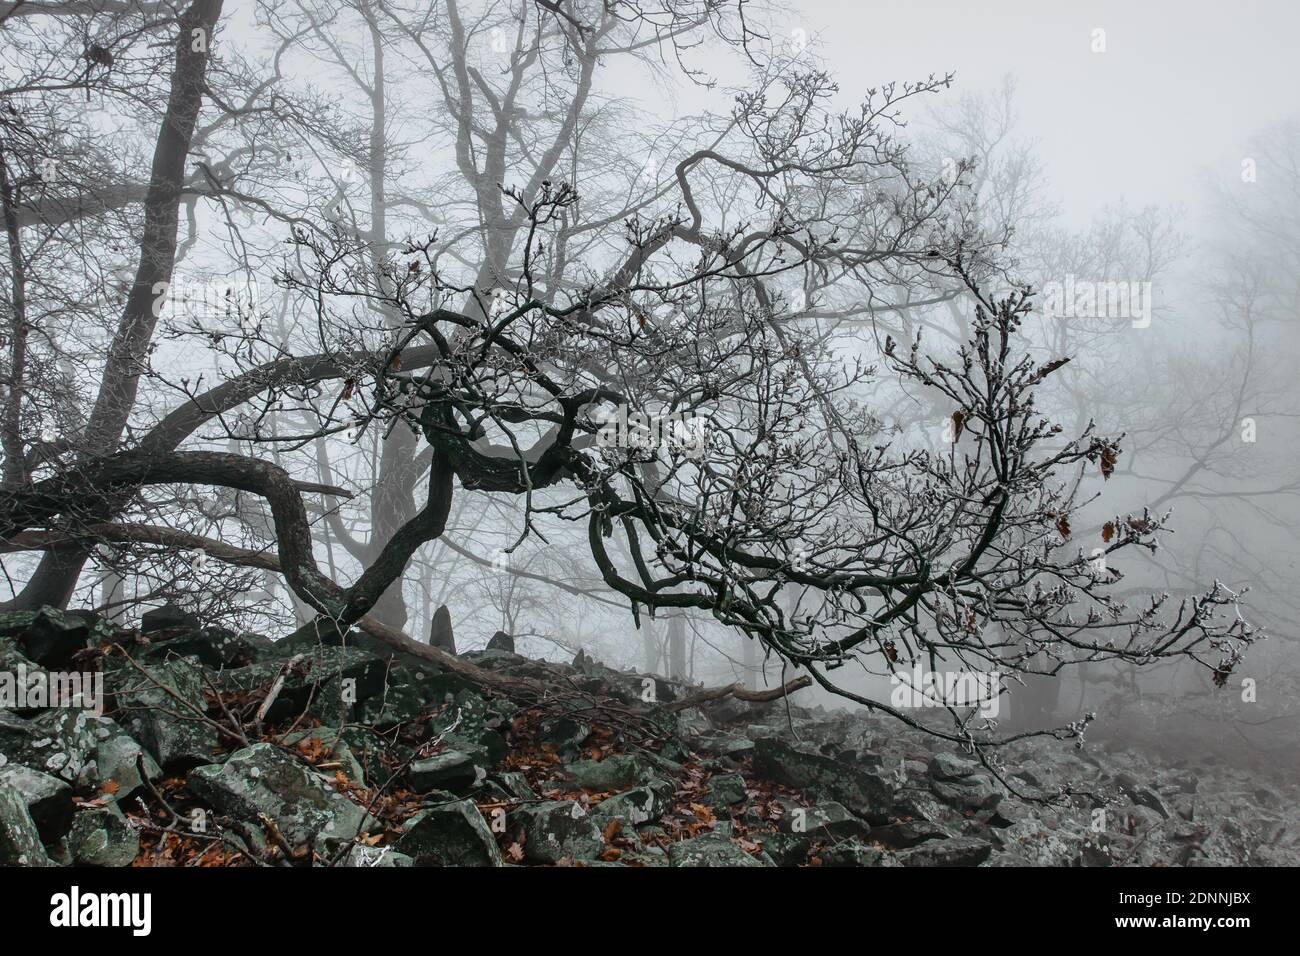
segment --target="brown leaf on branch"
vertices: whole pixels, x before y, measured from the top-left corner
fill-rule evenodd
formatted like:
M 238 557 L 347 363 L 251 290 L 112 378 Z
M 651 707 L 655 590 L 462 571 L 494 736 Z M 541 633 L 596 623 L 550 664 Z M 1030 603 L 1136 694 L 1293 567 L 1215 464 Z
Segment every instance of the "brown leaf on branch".
M 1069 539 L 1071 532 L 1071 527 L 1067 515 L 1063 514 L 1057 517 L 1056 528 L 1063 539 Z
M 347 401 L 352 397 L 356 382 L 355 377 L 348 377 L 344 383 L 344 388 L 340 396 L 340 401 Z
M 1108 479 L 1113 473 L 1118 457 L 1118 449 L 1113 446 L 1107 445 L 1101 449 L 1100 462 L 1101 472 L 1104 479 Z
M 1103 527 L 1102 532 L 1103 543 L 1110 543 L 1114 536 L 1116 528 L 1113 521 L 1107 521 Z
M 953 441 L 955 442 L 960 438 L 963 431 L 966 418 L 965 410 L 959 409 L 952 414 L 951 418 L 953 425 Z

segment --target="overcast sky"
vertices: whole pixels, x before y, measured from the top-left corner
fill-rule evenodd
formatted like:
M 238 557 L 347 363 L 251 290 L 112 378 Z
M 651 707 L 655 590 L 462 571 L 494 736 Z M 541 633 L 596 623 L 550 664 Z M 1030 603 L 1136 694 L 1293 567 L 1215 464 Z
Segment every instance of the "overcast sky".
M 1184 203 L 1195 212 L 1203 173 L 1236 177 L 1251 134 L 1300 111 L 1300 83 L 1296 80 L 1297 41 L 1300 36 L 1300 2 L 1293 0 L 1020 0 L 793 0 L 792 7 L 805 20 L 790 27 L 807 29 L 847 95 L 891 79 L 909 79 L 956 70 L 958 92 L 992 90 L 1007 72 L 1017 77 L 1021 133 L 1036 138 L 1057 199 L 1071 224 L 1083 225 L 1094 207 L 1126 196 L 1132 203 Z M 1092 30 L 1105 29 L 1107 52 L 1091 53 Z

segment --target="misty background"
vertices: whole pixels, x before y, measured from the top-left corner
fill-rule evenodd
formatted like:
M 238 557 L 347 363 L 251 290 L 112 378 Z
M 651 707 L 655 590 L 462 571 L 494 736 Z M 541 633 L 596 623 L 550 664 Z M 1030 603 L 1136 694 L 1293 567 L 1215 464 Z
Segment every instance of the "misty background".
M 1074 360 L 1044 387 L 1040 405 L 1067 425 L 1125 434 L 1123 458 L 1064 546 L 1088 551 L 1112 515 L 1174 510 L 1158 552 L 1115 559 L 1121 593 L 1194 595 L 1216 581 L 1247 593 L 1243 614 L 1270 633 L 1221 686 L 1182 660 L 1139 669 L 1121 661 L 1082 665 L 1061 678 L 1011 685 L 1003 719 L 1012 727 L 1067 721 L 1096 710 L 1092 739 L 1299 769 L 1300 673 L 1296 641 L 1300 465 L 1295 366 L 1300 348 L 1300 110 L 1291 63 L 1300 9 L 1289 3 L 1175 3 L 887 2 L 858 4 L 802 1 L 765 11 L 774 52 L 833 74 L 838 109 L 884 83 L 955 74 L 946 89 L 899 104 L 913 163 L 938 179 L 961 157 L 976 160 L 964 189 L 986 228 L 1006 235 L 1007 273 L 1037 289 L 1073 276 L 1092 282 L 1150 283 L 1151 320 L 1035 316 L 1023 330 L 1032 353 Z M 278 213 L 208 201 L 190 203 L 182 216 L 178 271 L 198 283 L 252 282 L 265 333 L 255 343 L 213 339 L 210 327 L 175 314 L 150 355 L 149 408 L 161 414 L 179 399 L 271 355 L 304 351 L 320 337 L 310 297 L 276 280 L 285 263 L 285 231 L 298 217 L 360 223 L 392 248 L 426 229 L 473 231 L 476 214 L 456 178 L 456 132 L 437 106 L 438 88 L 419 43 L 385 23 L 377 56 L 363 4 L 262 4 L 232 3 L 219 47 L 229 59 L 273 57 L 283 78 L 320 112 L 304 119 L 318 136 L 283 135 L 270 162 L 247 172 Z M 520 653 L 560 660 L 582 652 L 615 666 L 662 673 L 712 686 L 734 680 L 771 687 L 791 677 L 750 639 L 698 612 L 632 615 L 626 599 L 605 586 L 585 547 L 585 527 L 556 522 L 525 538 L 521 499 L 482 493 L 457 496 L 443 539 L 424 544 L 374 614 L 422 640 L 445 605 L 459 651 L 483 647 L 498 629 L 513 635 Z M 586 161 L 578 187 L 599 191 L 613 216 L 671 182 L 673 166 L 712 129 L 748 80 L 746 58 L 710 37 L 671 55 L 658 48 L 601 59 L 591 82 L 590 136 L 612 127 L 628 134 Z M 306 622 L 311 614 L 274 573 L 227 566 L 181 548 L 125 552 L 102 545 L 78 580 L 76 603 L 129 622 L 167 600 L 195 607 L 207 620 L 276 635 Z M 317 559 L 340 578 L 352 578 L 374 555 L 375 543 L 394 522 L 384 456 L 417 456 L 374 427 L 273 444 L 242 439 L 248 409 L 198 432 L 195 446 L 264 454 L 310 480 L 349 489 L 353 497 L 320 504 L 312 515 Z M 869 361 L 888 329 L 902 342 L 924 327 L 931 343 L 962 340 L 970 303 L 917 301 L 877 312 L 864 302 L 837 301 L 816 321 L 838 356 Z M 265 550 L 274 539 L 267 509 L 253 495 L 193 489 L 171 520 L 191 533 Z M 952 410 L 880 383 L 853 397 L 919 446 L 939 448 Z M 119 103 L 89 95 L 83 121 L 141 168 L 148 162 Z M 468 55 L 486 73 L 514 41 L 488 4 Z M 877 661 L 839 678 L 857 692 L 887 699 L 891 683 Z M 201 146 L 212 170 L 239 168 L 245 157 L 216 128 Z M 282 437 L 311 431 L 291 410 L 257 409 L 259 425 Z M 545 125 L 565 94 L 541 80 L 527 122 Z M 3 560 L 13 593 L 32 575 L 37 556 L 17 551 Z M 108 290 L 130 267 L 105 248 L 94 259 Z M 372 136 L 386 142 L 387 164 L 378 183 L 363 153 Z M 357 304 L 357 340 L 382 341 L 379 324 Z M 851 706 L 823 689 L 807 690 L 798 702 Z M 474 277 L 475 264 L 451 252 L 448 267 Z M 610 253 L 595 243 L 593 264 Z

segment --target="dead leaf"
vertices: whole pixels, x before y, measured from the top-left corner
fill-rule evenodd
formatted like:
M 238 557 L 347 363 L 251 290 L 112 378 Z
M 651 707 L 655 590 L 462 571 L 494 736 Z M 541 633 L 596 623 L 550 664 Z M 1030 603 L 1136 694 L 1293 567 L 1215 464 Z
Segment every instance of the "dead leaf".
M 1061 515 L 1057 517 L 1056 528 L 1061 535 L 1063 539 L 1068 539 L 1071 533 L 1071 529 L 1067 515 Z
M 1118 457 L 1118 449 L 1110 445 L 1106 445 L 1101 449 L 1100 462 L 1101 472 L 1104 479 L 1108 479 L 1113 473 Z
M 517 842 L 510 845 L 507 849 L 507 855 L 516 863 L 524 861 L 524 852 L 521 845 Z
M 114 780 L 111 779 L 104 782 L 100 788 L 100 792 L 109 795 L 115 795 L 120 789 L 120 785 Z
M 1116 529 L 1113 521 L 1107 521 L 1103 527 L 1102 531 L 1103 543 L 1109 543 L 1113 539 Z
M 966 414 L 964 410 L 959 409 L 952 414 L 951 418 L 953 425 L 953 441 L 955 442 L 961 437 L 964 427 L 964 423 L 966 419 Z

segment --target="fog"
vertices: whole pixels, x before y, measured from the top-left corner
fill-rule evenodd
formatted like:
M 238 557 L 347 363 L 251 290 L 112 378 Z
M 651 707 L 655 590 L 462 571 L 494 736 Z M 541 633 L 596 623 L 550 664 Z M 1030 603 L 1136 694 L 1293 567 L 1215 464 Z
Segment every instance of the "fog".
M 80 44 L 74 30 L 30 30 L 0 53 L 11 90 L 39 75 L 51 88 L 4 156 L 12 177 L 38 184 L 45 142 L 58 144 L 49 191 L 6 206 L 6 222 L 22 221 L 27 277 L 6 276 L 11 344 L 39 325 L 27 355 L 6 358 L 7 608 L 83 607 L 130 627 L 148 610 L 175 602 L 210 623 L 280 638 L 331 618 L 344 629 L 368 620 L 464 655 L 504 631 L 522 656 L 568 663 L 576 655 L 706 686 L 776 687 L 805 674 L 816 684 L 791 695 L 797 705 L 876 710 L 983 741 L 1086 722 L 1091 745 L 1300 774 L 1297 554 L 1300 549 L 1300 108 L 1292 67 L 1300 8 L 1287 2 L 1007 3 L 794 1 L 738 20 L 677 3 L 603 27 L 604 46 L 529 4 L 230 4 L 217 35 L 217 68 L 183 170 L 166 270 L 151 272 L 134 239 L 166 203 L 143 197 L 170 66 L 131 44 L 71 101 L 56 82 L 59 43 Z M 929 708 L 898 693 L 901 671 L 997 676 L 994 715 L 972 697 Z M 598 410 L 702 420 L 699 449 L 624 429 L 603 443 Z M 274 364 L 306 356 L 330 368 L 290 374 Z M 208 390 L 256 380 L 238 402 Z

